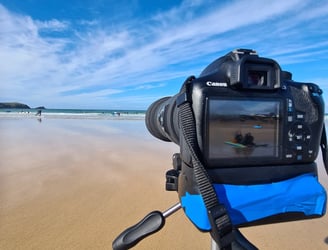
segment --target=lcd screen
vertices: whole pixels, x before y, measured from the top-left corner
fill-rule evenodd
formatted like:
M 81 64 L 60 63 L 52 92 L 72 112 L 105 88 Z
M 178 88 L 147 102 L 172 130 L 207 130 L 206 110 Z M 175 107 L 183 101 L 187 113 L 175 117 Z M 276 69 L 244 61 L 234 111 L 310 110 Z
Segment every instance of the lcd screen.
M 265 100 L 230 100 L 208 99 L 208 135 L 207 140 L 209 160 L 242 158 L 265 157 L 275 158 L 279 156 L 279 118 L 280 102 L 275 100 L 271 101 Z

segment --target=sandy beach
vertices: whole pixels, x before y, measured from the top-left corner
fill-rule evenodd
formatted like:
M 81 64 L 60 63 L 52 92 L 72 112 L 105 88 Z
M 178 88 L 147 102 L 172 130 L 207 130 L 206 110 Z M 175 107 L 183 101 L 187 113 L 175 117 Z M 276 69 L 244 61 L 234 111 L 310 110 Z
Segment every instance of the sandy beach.
M 164 211 L 179 201 L 176 192 L 165 192 L 165 173 L 171 166 L 171 155 L 179 150 L 177 145 L 161 141 L 151 136 L 145 127 L 143 120 L 134 121 L 124 120 L 43 119 L 41 123 L 35 119 L 1 119 L 0 124 L 0 249 L 111 249 L 113 239 L 126 228 L 136 223 L 152 210 Z M 318 219 L 245 228 L 241 229 L 247 238 L 260 249 L 328 249 L 328 216 Z M 143 240 L 133 249 L 210 249 L 210 234 L 199 232 L 180 210 L 166 220 L 165 227 L 159 232 Z M 320 157 L 318 159 L 320 182 L 328 189 L 328 179 L 324 171 Z

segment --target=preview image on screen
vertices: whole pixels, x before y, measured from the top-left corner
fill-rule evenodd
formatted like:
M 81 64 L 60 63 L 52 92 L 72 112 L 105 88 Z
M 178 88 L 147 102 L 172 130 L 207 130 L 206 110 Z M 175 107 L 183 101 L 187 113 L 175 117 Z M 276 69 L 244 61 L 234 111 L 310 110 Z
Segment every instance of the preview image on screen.
M 280 101 L 246 100 L 232 100 L 210 99 L 208 103 L 209 120 L 208 133 L 208 145 L 209 159 L 238 158 L 249 157 L 278 157 L 279 137 L 279 117 Z

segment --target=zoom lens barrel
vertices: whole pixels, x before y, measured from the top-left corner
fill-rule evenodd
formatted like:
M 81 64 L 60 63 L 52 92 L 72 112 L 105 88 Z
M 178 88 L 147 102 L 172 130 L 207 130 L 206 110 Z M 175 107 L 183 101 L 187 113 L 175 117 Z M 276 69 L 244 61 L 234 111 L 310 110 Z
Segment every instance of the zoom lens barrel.
M 175 103 L 177 95 L 172 97 L 164 97 L 158 100 L 151 104 L 146 113 L 146 117 L 145 119 L 146 123 L 146 127 L 153 136 L 164 141 L 171 141 L 179 145 L 179 140 L 178 117 L 178 111 Z

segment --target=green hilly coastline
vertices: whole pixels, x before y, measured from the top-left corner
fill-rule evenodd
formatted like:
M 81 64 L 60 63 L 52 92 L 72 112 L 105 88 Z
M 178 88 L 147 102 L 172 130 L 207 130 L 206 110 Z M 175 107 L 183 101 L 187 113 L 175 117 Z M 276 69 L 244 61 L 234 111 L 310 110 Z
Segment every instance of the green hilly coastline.
M 28 105 L 16 102 L 0 102 L 0 108 L 7 108 L 14 109 L 12 108 L 23 109 L 30 109 L 30 107 Z

